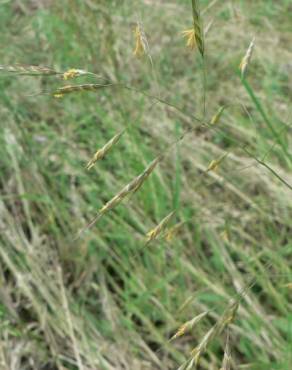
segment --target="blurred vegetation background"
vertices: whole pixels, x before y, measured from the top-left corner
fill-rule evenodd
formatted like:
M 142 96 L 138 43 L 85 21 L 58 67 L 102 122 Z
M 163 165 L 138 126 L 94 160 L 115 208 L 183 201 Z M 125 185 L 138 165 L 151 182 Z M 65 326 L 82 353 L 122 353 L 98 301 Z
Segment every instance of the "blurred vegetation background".
M 233 297 L 255 279 L 252 287 L 243 294 L 235 319 L 230 326 L 230 343 L 233 369 L 275 369 L 288 370 L 292 368 L 292 203 L 291 190 L 281 179 L 292 185 L 291 129 L 292 65 L 292 5 L 290 0 L 199 0 L 206 36 L 206 121 L 210 121 L 221 106 L 227 105 L 215 129 L 203 127 L 191 117 L 203 117 L 204 84 L 199 53 L 186 47 L 182 31 L 192 27 L 191 1 L 169 0 L 62 0 L 0 1 L 0 65 L 24 64 L 48 66 L 59 71 L 78 68 L 93 72 L 115 83 L 122 83 L 166 101 L 171 105 L 163 104 L 145 94 L 120 88 L 105 88 L 98 91 L 72 94 L 57 100 L 49 93 L 66 84 L 59 76 L 44 77 L 18 76 L 2 71 L 0 77 L 0 231 L 0 368 L 13 370 L 98 369 L 177 369 L 189 358 L 190 354 L 224 311 Z M 186 131 L 194 128 L 193 132 L 174 145 L 139 191 L 110 212 L 76 241 L 75 236 L 96 214 L 98 210 Z M 146 234 L 173 210 L 177 211 L 171 225 L 183 222 L 174 238 L 169 241 L 162 237 L 144 247 Z M 221 333 L 207 346 L 198 369 L 220 369 L 225 347 L 225 333 Z M 127 131 L 107 156 L 88 172 L 84 167 L 96 150 L 127 126 Z M 151 60 L 147 54 L 137 59 L 133 54 L 135 40 L 133 30 L 139 21 L 147 36 Z M 168 341 L 183 323 L 206 311 L 208 315 L 186 335 L 173 341 Z M 245 81 L 241 81 L 238 66 L 254 36 L 255 48 Z M 210 162 L 225 153 L 229 153 L 216 172 L 206 170 Z M 69 83 L 97 82 L 95 76 L 86 76 Z M 252 156 L 262 160 L 269 168 L 257 162 Z

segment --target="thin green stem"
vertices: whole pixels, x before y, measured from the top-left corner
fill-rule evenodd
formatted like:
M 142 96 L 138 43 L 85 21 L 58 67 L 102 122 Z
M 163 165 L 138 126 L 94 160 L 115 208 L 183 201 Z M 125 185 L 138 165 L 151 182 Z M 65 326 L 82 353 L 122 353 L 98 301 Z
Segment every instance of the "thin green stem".
M 292 185 L 291 185 L 285 180 L 273 169 L 267 164 L 263 161 L 259 159 L 256 157 L 246 149 L 243 150 L 247 153 L 247 154 L 258 162 L 258 163 L 266 168 L 277 178 L 291 190 L 292 190 Z

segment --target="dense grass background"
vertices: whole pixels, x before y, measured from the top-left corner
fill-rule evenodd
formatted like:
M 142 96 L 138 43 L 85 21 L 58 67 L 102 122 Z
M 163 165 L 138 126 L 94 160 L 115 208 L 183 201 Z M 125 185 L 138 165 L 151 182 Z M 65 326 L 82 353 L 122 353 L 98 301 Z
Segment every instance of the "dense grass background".
M 63 72 L 71 67 L 86 69 L 115 82 L 121 82 L 162 98 L 179 107 L 181 112 L 140 94 L 121 89 L 103 89 L 96 93 L 71 94 L 59 100 L 39 92 L 50 91 L 65 84 L 60 78 L 17 76 L 2 72 L 0 79 L 1 122 L 0 131 L 0 264 L 1 369 L 21 370 L 28 369 L 177 369 L 226 308 L 230 299 L 255 277 L 257 282 L 243 297 L 235 320 L 230 329 L 230 340 L 234 369 L 292 369 L 291 269 L 292 265 L 292 190 L 243 150 L 243 145 L 256 157 L 265 161 L 287 184 L 292 184 L 291 131 L 292 42 L 290 0 L 200 1 L 204 26 L 210 26 L 206 39 L 207 97 L 207 121 L 211 118 L 223 104 L 229 105 L 215 129 L 202 128 L 192 117 L 203 115 L 203 84 L 201 63 L 198 53 L 187 49 L 180 32 L 192 26 L 191 2 L 175 0 L 85 0 L 79 1 L 27 0 L 23 1 L 0 1 L 0 64 L 26 64 L 47 65 Z M 88 223 L 98 209 L 136 176 L 186 130 L 198 126 L 196 130 L 172 149 L 138 192 L 103 218 L 77 241 L 73 240 L 78 231 Z M 137 255 L 145 240 L 145 234 L 173 209 L 177 211 L 173 223 L 185 221 L 177 237 L 169 243 L 162 239 L 151 244 Z M 219 369 L 225 347 L 225 332 L 208 347 L 200 365 L 201 369 Z M 134 42 L 133 28 L 137 21 L 141 21 L 147 34 L 153 67 L 146 56 L 138 59 L 133 56 Z M 89 171 L 84 168 L 93 153 L 127 125 L 128 130 L 106 158 Z M 212 311 L 191 333 L 173 342 L 167 342 L 182 323 L 207 310 Z M 256 46 L 246 82 L 242 83 L 238 73 L 238 65 L 254 35 Z M 209 162 L 229 151 L 218 172 L 205 172 Z M 91 76 L 72 83 L 97 82 Z

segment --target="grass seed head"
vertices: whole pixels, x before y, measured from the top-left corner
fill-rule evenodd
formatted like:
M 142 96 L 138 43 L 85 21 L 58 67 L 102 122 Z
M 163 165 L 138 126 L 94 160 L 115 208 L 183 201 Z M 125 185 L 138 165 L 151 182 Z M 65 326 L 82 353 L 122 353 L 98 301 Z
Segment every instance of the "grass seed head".
M 184 222 L 180 222 L 178 223 L 172 227 L 167 229 L 165 233 L 164 237 L 167 242 L 171 242 L 178 234 L 181 228 L 184 224 Z
M 231 300 L 227 307 L 221 316 L 216 323 L 207 333 L 203 338 L 197 347 L 196 347 L 191 351 L 191 355 L 194 360 L 195 366 L 197 366 L 201 357 L 206 350 L 208 346 L 216 336 L 220 335 L 224 329 L 234 321 L 237 311 L 239 307 L 239 299 L 235 300 Z
M 224 355 L 221 368 L 220 370 L 231 370 L 231 359 L 232 361 L 230 347 L 229 332 L 227 332 L 226 343 L 224 353 Z
M 117 134 L 102 147 L 101 149 L 97 150 L 92 159 L 87 163 L 86 167 L 89 171 L 92 168 L 97 161 L 104 158 L 105 156 L 119 140 L 123 134 L 125 132 L 123 131 Z
M 240 63 L 239 68 L 241 73 L 241 77 L 244 78 L 246 75 L 247 70 L 248 66 L 249 66 L 253 51 L 255 43 L 255 39 L 254 37 L 250 44 L 246 52 L 246 53 L 242 59 Z
M 191 352 L 191 356 L 194 362 L 195 366 L 197 366 L 201 357 L 206 350 L 208 346 L 213 339 L 216 335 L 218 331 L 217 327 L 215 324 L 207 333 L 203 338 L 197 347 L 194 348 Z
M 172 340 L 173 340 L 184 335 L 191 330 L 192 330 L 195 325 L 205 317 L 208 313 L 209 312 L 204 312 L 193 318 L 193 319 L 186 322 L 182 325 L 181 325 L 177 331 L 171 339 Z
M 239 307 L 239 301 L 237 300 L 232 300 L 229 304 L 222 317 L 220 321 L 220 326 L 222 326 L 222 329 L 233 322 L 234 320 Z
M 76 92 L 95 91 L 96 91 L 101 88 L 108 86 L 109 85 L 97 84 L 83 84 L 81 85 L 69 85 L 61 87 L 57 89 L 53 92 L 53 96 L 56 98 L 60 98 L 67 94 L 73 93 Z
M 137 23 L 137 24 L 134 30 L 135 40 L 135 47 L 133 52 L 134 56 L 138 57 L 142 57 L 144 54 L 148 54 L 147 49 L 148 51 L 148 45 L 147 41 L 146 36 L 140 23 Z
M 175 212 L 173 211 L 167 215 L 156 227 L 151 230 L 146 234 L 147 238 L 147 242 L 149 242 L 157 238 L 166 227 L 168 223 L 169 223 Z
M 221 239 L 225 242 L 230 242 L 230 234 L 228 230 L 226 229 L 224 230 L 220 233 L 220 235 Z
M 188 29 L 182 32 L 183 37 L 187 38 L 186 39 L 186 46 L 191 49 L 194 49 L 196 45 L 195 31 L 192 27 L 191 29 Z
M 212 160 L 209 164 L 207 168 L 207 172 L 212 171 L 217 171 L 219 167 L 219 166 L 228 154 L 229 153 L 226 153 L 224 154 L 219 158 L 215 160 Z
M 46 76 L 52 75 L 56 75 L 60 73 L 51 68 L 39 66 L 31 65 L 25 65 L 17 64 L 15 65 L 0 65 L 0 71 L 12 73 L 15 73 L 23 75 L 48 75 Z
M 194 35 L 196 42 L 197 47 L 202 57 L 204 57 L 204 33 L 203 29 L 202 24 L 199 7 L 198 0 L 192 0 L 192 5 L 193 21 Z
M 226 107 L 225 106 L 221 106 L 223 107 L 220 107 L 218 111 L 211 119 L 210 124 L 213 125 L 217 124 L 219 121 L 223 112 Z
M 90 228 L 105 214 L 114 208 L 122 202 L 124 198 L 131 194 L 135 193 L 142 185 L 148 177 L 153 171 L 159 162 L 160 162 L 164 156 L 160 155 L 150 163 L 140 175 L 135 178 L 128 184 L 117 194 L 110 200 L 99 210 L 97 214 L 78 234 L 76 238 L 79 238 L 84 231 Z
M 192 358 L 188 360 L 179 367 L 178 370 L 189 370 L 193 368 L 194 364 L 194 359 Z
M 84 75 L 88 74 L 88 72 L 80 69 L 71 69 L 67 70 L 67 71 L 63 73 L 63 79 L 66 80 L 78 77 L 82 75 Z
M 128 184 L 116 195 L 109 201 L 100 209 L 99 214 L 102 215 L 110 210 L 116 206 L 127 196 L 134 193 L 138 190 L 153 171 L 162 158 L 162 156 L 159 156 L 149 164 L 146 168 L 140 175 L 135 178 Z
M 217 171 L 219 163 L 218 164 L 218 160 L 212 160 L 209 164 L 207 170 L 208 171 Z

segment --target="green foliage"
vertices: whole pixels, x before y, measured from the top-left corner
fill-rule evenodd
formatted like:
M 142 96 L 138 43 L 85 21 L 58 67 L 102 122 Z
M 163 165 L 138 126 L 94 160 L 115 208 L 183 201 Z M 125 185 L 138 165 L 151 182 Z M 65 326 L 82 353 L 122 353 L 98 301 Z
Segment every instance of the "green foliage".
M 87 70 L 115 83 L 119 82 L 138 89 L 110 88 L 67 95 L 60 99 L 53 98 L 51 92 L 67 84 L 100 83 L 96 76 L 79 77 L 65 82 L 60 76 L 36 77 L 15 75 L 1 71 L 0 80 L 1 117 L 0 140 L 0 297 L 1 341 L 4 349 L 0 359 L 8 367 L 13 356 L 19 357 L 16 369 L 45 368 L 78 369 L 78 352 L 85 369 L 101 369 L 173 369 L 180 366 L 224 311 L 230 299 L 254 279 L 255 283 L 242 298 L 239 311 L 230 329 L 230 343 L 234 365 L 254 369 L 289 369 L 291 362 L 292 330 L 291 311 L 291 231 L 292 208 L 291 191 L 284 183 L 291 184 L 291 116 L 289 108 L 291 93 L 291 55 L 286 44 L 291 41 L 289 1 L 200 2 L 204 26 L 214 21 L 205 38 L 206 66 L 206 117 L 201 117 L 204 85 L 198 52 L 186 49 L 180 32 L 192 26 L 191 2 L 179 1 L 42 1 L 0 3 L 1 65 L 30 64 L 49 66 L 61 72 L 75 67 Z M 109 213 L 77 240 L 75 236 L 96 214 L 98 210 L 136 176 L 162 151 L 166 156 L 142 187 Z M 168 243 L 162 236 L 145 247 L 145 234 L 156 226 L 174 208 L 176 212 L 172 225 L 185 221 L 175 238 Z M 202 369 L 220 368 L 225 342 L 222 334 L 207 348 L 200 365 Z M 136 21 L 142 22 L 148 40 L 150 53 L 137 60 L 133 55 L 134 42 L 133 27 Z M 109 154 L 89 171 L 85 169 L 87 161 L 116 134 L 127 126 L 127 132 Z M 204 311 L 212 311 L 187 337 L 168 342 L 180 325 Z M 254 34 L 256 37 L 254 54 L 245 80 L 239 79 L 238 66 Z M 211 127 L 194 120 L 194 116 L 208 123 L 221 105 L 228 105 L 219 122 Z M 206 170 L 211 160 L 217 159 L 226 152 L 230 153 L 219 167 L 218 173 Z M 64 298 L 57 272 L 61 265 L 65 289 Z M 193 131 L 173 145 L 187 129 Z M 252 156 L 264 162 L 268 167 L 261 165 Z M 67 298 L 70 315 L 65 310 Z M 167 105 L 152 96 L 165 100 Z

